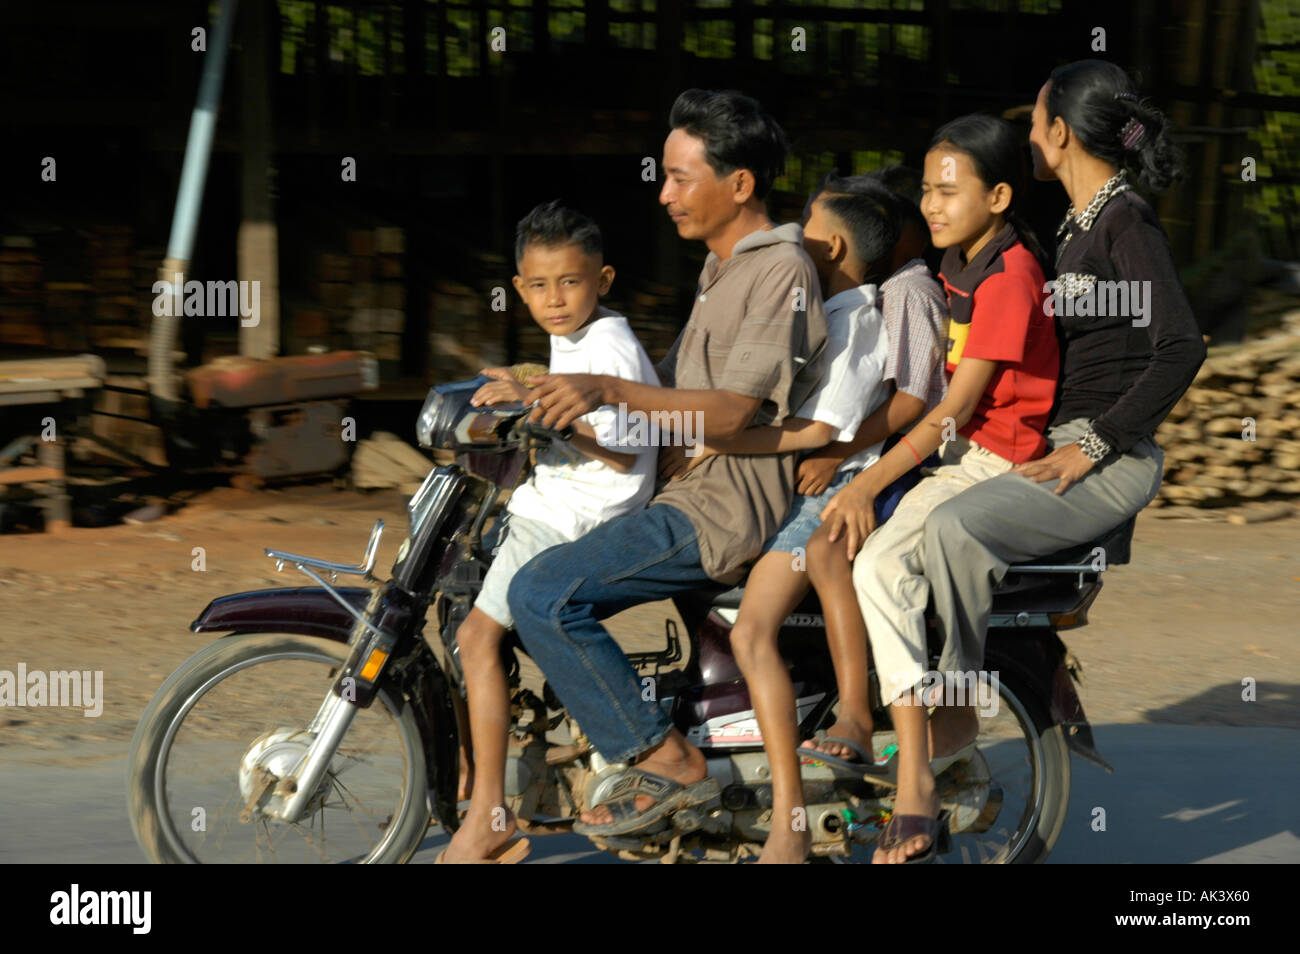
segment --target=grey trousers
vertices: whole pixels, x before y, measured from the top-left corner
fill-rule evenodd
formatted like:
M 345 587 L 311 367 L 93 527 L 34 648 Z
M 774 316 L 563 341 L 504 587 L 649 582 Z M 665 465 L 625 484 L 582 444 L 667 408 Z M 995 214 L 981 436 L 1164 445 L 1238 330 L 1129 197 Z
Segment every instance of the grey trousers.
M 1143 509 L 1156 496 L 1163 474 L 1163 454 L 1152 438 L 1147 436 L 1125 454 L 1110 458 L 1060 495 L 1053 492 L 1059 480 L 1036 483 L 1018 474 L 1007 473 L 982 481 L 936 507 L 926 518 L 924 534 L 924 571 L 933 595 L 937 627 L 944 640 L 940 671 L 981 669 L 994 589 L 1012 563 L 1022 562 L 1095 539 Z M 1089 422 L 1078 418 L 1051 429 L 1046 436 L 1052 449 L 1078 440 Z

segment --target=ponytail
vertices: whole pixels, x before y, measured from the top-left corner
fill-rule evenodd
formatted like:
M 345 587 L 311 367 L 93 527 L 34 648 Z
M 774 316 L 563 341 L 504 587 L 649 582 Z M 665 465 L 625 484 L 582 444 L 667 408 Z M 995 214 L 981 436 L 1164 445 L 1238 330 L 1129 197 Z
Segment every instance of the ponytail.
M 1126 126 L 1133 122 L 1129 138 L 1136 136 L 1136 140 L 1125 154 L 1126 163 L 1148 187 L 1155 191 L 1162 191 L 1179 178 L 1182 172 L 1180 151 L 1167 134 L 1167 121 L 1163 113 L 1146 100 L 1128 101 L 1121 99 L 1130 117 L 1124 121 Z M 1121 134 L 1121 145 L 1125 138 Z
M 1050 74 L 1046 105 L 1048 122 L 1060 115 L 1088 153 L 1119 168 L 1131 171 L 1150 189 L 1160 192 L 1182 176 L 1182 153 L 1167 134 L 1169 125 L 1165 115 L 1148 100 L 1139 98 L 1129 77 L 1119 66 L 1103 60 L 1080 60 L 1057 68 Z

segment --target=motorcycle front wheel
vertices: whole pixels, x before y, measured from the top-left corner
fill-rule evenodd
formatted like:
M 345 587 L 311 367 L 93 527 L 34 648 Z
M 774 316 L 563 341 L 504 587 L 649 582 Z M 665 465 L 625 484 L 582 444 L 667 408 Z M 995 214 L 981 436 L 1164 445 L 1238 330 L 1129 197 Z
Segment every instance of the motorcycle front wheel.
M 142 716 L 128 753 L 128 811 L 135 837 L 148 858 L 155 863 L 404 863 L 417 851 L 429 825 L 425 758 L 417 723 L 406 700 L 382 690 L 369 708 L 359 710 L 303 814 L 293 822 L 280 821 L 265 811 L 276 778 L 290 771 L 312 740 L 306 731 L 350 649 L 346 644 L 302 635 L 248 634 L 219 639 L 192 656 L 161 685 Z

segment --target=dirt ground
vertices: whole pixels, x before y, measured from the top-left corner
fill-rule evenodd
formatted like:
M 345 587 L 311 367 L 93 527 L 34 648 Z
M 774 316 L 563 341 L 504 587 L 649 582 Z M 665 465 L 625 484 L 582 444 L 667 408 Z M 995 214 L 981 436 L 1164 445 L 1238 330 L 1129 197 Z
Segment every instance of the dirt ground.
M 187 627 L 212 597 L 269 586 L 312 585 L 291 567 L 279 573 L 261 549 L 268 546 L 345 562 L 358 560 L 375 517 L 388 524 L 378 564 L 385 576 L 405 532 L 405 498 L 393 491 L 365 494 L 307 485 L 252 493 L 223 488 L 205 493 L 175 513 L 149 524 L 0 537 L 0 669 L 15 672 L 20 661 L 31 670 L 103 670 L 105 701 L 101 717 L 89 719 L 79 709 L 7 708 L 0 710 L 0 751 L 44 749 L 53 760 L 74 743 L 128 742 L 145 705 L 165 676 L 211 638 L 190 633 Z M 1164 520 L 1140 516 L 1133 548 L 1134 563 L 1109 570 L 1087 627 L 1061 634 L 1085 668 L 1082 701 L 1093 724 L 1145 722 L 1300 727 L 1300 655 L 1296 645 L 1300 604 L 1300 518 L 1249 525 Z M 617 616 L 611 628 L 627 645 L 648 648 L 661 643 L 665 615 L 676 616 L 669 604 L 651 604 Z M 1242 680 L 1255 680 L 1256 702 L 1242 700 Z M 194 547 L 205 548 L 206 570 L 193 570 Z

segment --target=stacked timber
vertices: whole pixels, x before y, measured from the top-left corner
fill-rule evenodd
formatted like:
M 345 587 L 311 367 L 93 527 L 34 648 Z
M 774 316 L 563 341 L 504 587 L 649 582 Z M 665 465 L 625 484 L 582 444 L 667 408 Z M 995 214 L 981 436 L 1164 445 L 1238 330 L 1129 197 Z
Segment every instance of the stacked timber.
M 527 314 L 511 286 L 498 283 L 479 291 L 455 281 L 435 281 L 429 304 L 429 324 L 430 370 L 433 381 L 440 383 L 465 379 L 474 376 L 481 368 L 504 365 L 507 353 L 507 338 L 512 308 L 521 309 L 525 318 L 515 318 L 521 328 Z M 507 311 L 493 311 L 494 294 L 499 299 L 503 294 Z M 548 339 L 544 357 L 550 357 Z M 503 288 L 500 294 L 492 290 L 498 287 Z
M 136 349 L 146 344 L 142 317 L 149 305 L 148 299 L 142 302 L 136 294 L 136 263 L 133 253 L 133 229 L 123 225 L 96 225 L 91 228 L 87 248 L 90 265 L 90 282 L 93 292 L 90 338 L 93 348 Z
M 5 236 L 0 247 L 0 344 L 46 346 L 49 342 L 43 316 L 43 266 L 33 239 L 28 236 Z
M 1199 507 L 1225 507 L 1258 500 L 1300 497 L 1300 336 L 1285 336 L 1243 345 L 1208 357 L 1190 388 L 1157 431 L 1156 439 L 1165 454 L 1164 482 L 1153 506 L 1184 505 Z
M 434 466 L 431 460 L 393 434 L 381 431 L 375 433 L 368 439 L 359 442 L 352 460 L 352 481 L 358 489 L 398 488 L 404 493 L 414 493 Z
M 327 252 L 317 254 L 313 289 L 316 301 L 293 308 L 290 351 L 301 352 L 313 346 L 371 351 L 379 358 L 381 373 L 385 378 L 394 375 L 401 360 L 406 310 L 406 288 L 404 275 L 405 233 L 400 227 L 350 230 L 347 253 Z

